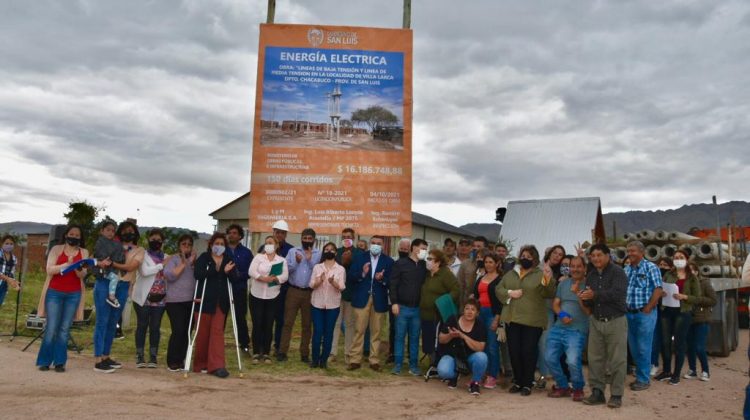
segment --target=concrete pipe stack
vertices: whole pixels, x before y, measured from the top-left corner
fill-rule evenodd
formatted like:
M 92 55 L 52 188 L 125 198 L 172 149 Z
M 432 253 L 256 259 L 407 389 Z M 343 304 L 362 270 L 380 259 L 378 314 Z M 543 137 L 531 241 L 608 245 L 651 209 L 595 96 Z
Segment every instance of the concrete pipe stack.
M 641 231 L 626 233 L 624 237 L 626 243 L 635 240 L 641 241 L 646 246 L 645 259 L 655 263 L 662 257 L 672 258 L 677 250 L 685 252 L 693 262 L 697 264 L 703 276 L 712 277 L 724 277 L 733 276 L 732 270 L 735 263 L 735 258 L 729 256 L 729 248 L 727 244 L 706 241 L 694 236 L 680 232 L 659 230 L 655 231 L 646 229 Z M 615 262 L 620 263 L 628 256 L 625 246 L 612 247 L 612 254 Z

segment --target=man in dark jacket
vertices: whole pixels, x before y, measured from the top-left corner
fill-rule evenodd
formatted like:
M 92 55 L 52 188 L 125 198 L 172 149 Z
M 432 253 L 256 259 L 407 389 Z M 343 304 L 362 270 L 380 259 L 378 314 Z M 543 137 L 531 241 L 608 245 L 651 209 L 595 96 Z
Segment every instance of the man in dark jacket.
M 421 375 L 418 365 L 418 342 L 421 324 L 419 305 L 421 297 L 421 289 L 426 276 L 425 258 L 427 257 L 427 242 L 418 238 L 411 242 L 409 255 L 395 262 L 391 273 L 389 289 L 390 293 L 391 311 L 395 317 L 394 366 L 392 373 L 396 375 L 400 374 L 404 355 L 404 341 L 408 331 L 409 345 L 409 373 L 415 376 Z
M 249 354 L 249 343 L 250 343 L 246 316 L 248 308 L 248 280 L 249 276 L 248 271 L 253 258 L 252 252 L 239 242 L 244 238 L 244 231 L 240 225 L 232 224 L 226 230 L 227 240 L 228 244 L 226 252 L 232 259 L 235 264 L 236 275 L 232 280 L 232 289 L 234 301 L 234 312 L 236 319 L 239 346 L 245 354 Z

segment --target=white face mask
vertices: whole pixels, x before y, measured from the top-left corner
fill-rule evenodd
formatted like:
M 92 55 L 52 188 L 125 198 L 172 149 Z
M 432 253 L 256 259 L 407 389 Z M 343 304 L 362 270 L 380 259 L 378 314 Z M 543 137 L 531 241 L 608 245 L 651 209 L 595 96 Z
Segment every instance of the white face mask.
M 225 250 L 225 247 L 221 245 L 213 245 L 212 247 L 212 251 L 215 255 L 222 256 Z
M 426 266 L 427 270 L 431 271 L 435 266 L 435 265 L 434 261 L 426 261 Z
M 428 251 L 425 249 L 420 249 L 417 256 L 419 260 L 425 260 L 428 254 Z
M 379 256 L 382 251 L 382 246 L 378 244 L 371 244 L 370 249 L 371 254 L 374 256 Z
M 271 244 L 265 244 L 264 247 L 264 252 L 267 254 L 273 254 L 275 251 L 275 245 Z
M 682 260 L 678 259 L 673 261 L 675 267 L 681 269 L 685 268 L 687 265 L 687 260 Z

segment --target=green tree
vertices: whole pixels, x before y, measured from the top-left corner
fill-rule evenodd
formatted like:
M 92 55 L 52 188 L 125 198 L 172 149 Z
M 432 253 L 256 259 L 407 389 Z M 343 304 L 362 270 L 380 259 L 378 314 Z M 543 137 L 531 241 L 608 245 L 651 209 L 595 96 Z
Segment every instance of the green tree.
M 96 236 L 95 221 L 99 214 L 106 209 L 103 207 L 97 207 L 85 200 L 81 201 L 71 201 L 68 205 L 68 212 L 64 214 L 68 224 L 76 224 L 81 226 L 87 243 L 87 247 L 91 248 L 95 242 Z
M 365 109 L 358 109 L 352 113 L 351 120 L 353 123 L 366 125 L 369 128 L 370 132 L 374 132 L 375 127 L 383 125 L 394 125 L 398 123 L 398 117 L 387 109 L 381 106 L 371 106 Z
M 162 249 L 166 254 L 176 254 L 179 250 L 179 237 L 185 234 L 191 235 L 194 241 L 198 239 L 198 235 L 197 231 L 186 229 L 174 229 L 166 227 L 162 228 L 165 238 Z

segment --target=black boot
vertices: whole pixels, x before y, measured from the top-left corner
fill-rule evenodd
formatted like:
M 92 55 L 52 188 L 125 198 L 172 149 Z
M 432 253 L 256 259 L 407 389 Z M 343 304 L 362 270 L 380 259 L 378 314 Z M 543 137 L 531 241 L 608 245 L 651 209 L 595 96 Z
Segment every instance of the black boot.
M 593 387 L 591 395 L 583 400 L 584 404 L 589 405 L 598 405 L 605 404 L 606 400 L 602 390 Z

